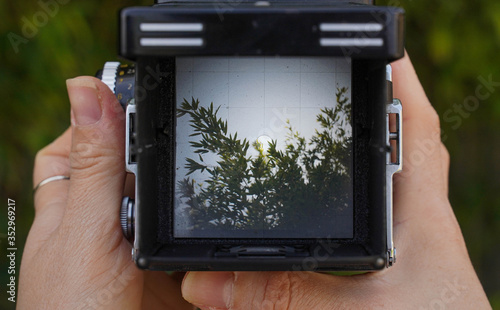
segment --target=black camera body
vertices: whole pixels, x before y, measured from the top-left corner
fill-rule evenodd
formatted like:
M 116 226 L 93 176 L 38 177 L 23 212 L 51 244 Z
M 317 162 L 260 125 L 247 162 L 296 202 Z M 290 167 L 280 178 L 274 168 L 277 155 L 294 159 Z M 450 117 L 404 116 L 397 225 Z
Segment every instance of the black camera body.
M 120 55 L 136 66 L 107 63 L 100 76 L 111 88 L 127 111 L 126 166 L 136 177 L 136 197 L 124 198 L 121 211 L 123 231 L 133 244 L 133 258 L 140 268 L 155 270 L 296 270 L 378 270 L 393 264 L 395 257 L 392 235 L 392 175 L 401 169 L 401 103 L 392 97 L 392 79 L 389 63 L 404 56 L 404 12 L 397 8 L 372 6 L 370 1 L 343 1 L 171 2 L 159 1 L 155 6 L 124 8 L 120 16 Z

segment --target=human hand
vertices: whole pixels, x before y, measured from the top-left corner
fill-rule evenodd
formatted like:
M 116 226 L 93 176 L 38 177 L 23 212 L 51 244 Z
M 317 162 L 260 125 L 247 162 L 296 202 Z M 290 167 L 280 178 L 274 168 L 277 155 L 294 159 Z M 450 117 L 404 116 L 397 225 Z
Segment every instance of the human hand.
M 391 268 L 378 272 L 352 276 L 338 276 L 309 272 L 189 272 L 184 278 L 182 292 L 185 299 L 203 309 L 370 309 L 374 308 L 415 309 L 490 309 L 489 303 L 471 264 L 461 232 L 448 199 L 448 180 L 449 156 L 440 138 L 439 117 L 428 100 L 408 57 L 393 63 L 394 96 L 402 100 L 403 108 L 404 171 L 395 176 L 394 203 L 394 235 L 398 253 L 397 263 Z
M 54 175 L 70 176 L 70 180 L 61 180 L 48 183 L 37 190 L 34 197 L 36 215 L 26 243 L 22 260 L 19 291 L 18 309 L 193 309 L 191 305 L 182 299 L 180 291 L 181 278 L 168 275 L 162 272 L 145 272 L 137 269 L 131 259 L 131 247 L 123 237 L 120 226 L 118 209 L 124 193 L 125 172 L 124 163 L 124 112 L 111 91 L 100 80 L 90 77 L 81 77 L 67 82 L 72 114 L 72 125 L 64 134 L 37 154 L 34 171 L 34 185 Z

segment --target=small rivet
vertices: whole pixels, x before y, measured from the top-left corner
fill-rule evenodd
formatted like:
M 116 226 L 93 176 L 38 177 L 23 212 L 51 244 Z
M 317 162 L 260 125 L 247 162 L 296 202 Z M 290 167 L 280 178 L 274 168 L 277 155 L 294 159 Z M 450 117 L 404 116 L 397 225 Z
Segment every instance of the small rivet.
M 140 257 L 137 261 L 137 265 L 142 268 L 147 268 L 148 266 L 148 262 L 146 258 L 142 257 Z
M 375 267 L 378 268 L 382 268 L 385 264 L 385 262 L 383 258 L 377 258 L 375 262 Z

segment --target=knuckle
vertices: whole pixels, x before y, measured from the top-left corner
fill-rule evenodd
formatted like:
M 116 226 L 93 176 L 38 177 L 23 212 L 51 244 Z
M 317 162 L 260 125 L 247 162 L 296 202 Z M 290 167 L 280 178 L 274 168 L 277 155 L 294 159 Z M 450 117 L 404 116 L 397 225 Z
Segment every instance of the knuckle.
M 38 166 L 43 165 L 46 158 L 52 155 L 54 155 L 52 151 L 52 145 L 54 144 L 51 144 L 47 145 L 41 149 L 36 153 L 34 162 L 35 166 Z
M 70 161 L 72 170 L 78 170 L 89 169 L 99 164 L 101 157 L 99 153 L 92 150 L 93 146 L 91 145 L 82 143 L 77 146 L 70 154 Z
M 120 161 L 121 157 L 117 156 L 117 154 L 113 153 L 108 150 L 104 150 L 100 148 L 97 150 L 97 147 L 93 145 L 82 145 L 80 149 L 71 152 L 70 157 L 70 162 L 72 171 L 98 169 L 102 165 L 111 166 L 115 166 Z
M 68 158 L 62 155 L 52 154 L 46 147 L 38 152 L 35 156 L 34 165 L 34 170 L 45 177 L 56 175 L 67 175 L 69 168 Z M 43 173 L 39 172 L 43 169 Z
M 72 170 L 92 169 L 93 167 L 98 166 L 102 163 L 118 162 L 122 157 L 122 152 L 117 145 L 115 141 L 110 141 L 101 134 L 95 133 L 87 137 L 81 137 L 73 146 L 69 156 Z

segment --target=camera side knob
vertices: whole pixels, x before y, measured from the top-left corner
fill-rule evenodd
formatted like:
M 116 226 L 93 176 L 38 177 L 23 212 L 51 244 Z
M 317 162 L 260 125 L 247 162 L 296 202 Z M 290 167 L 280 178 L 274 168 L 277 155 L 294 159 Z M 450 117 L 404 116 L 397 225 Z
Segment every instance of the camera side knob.
M 135 216 L 134 213 L 135 201 L 127 196 L 123 198 L 120 211 L 120 219 L 122 231 L 126 239 L 131 241 L 134 237 Z
M 106 62 L 103 68 L 96 73 L 96 77 L 102 80 L 110 89 L 116 96 L 119 102 L 124 109 L 125 110 L 130 101 L 134 98 L 135 86 L 135 65 L 122 64 L 119 62 Z
M 116 79 L 118 69 L 120 65 L 120 62 L 106 62 L 102 70 L 101 76 L 98 77 L 102 80 L 103 84 L 104 83 L 109 87 L 111 91 L 115 93 Z

